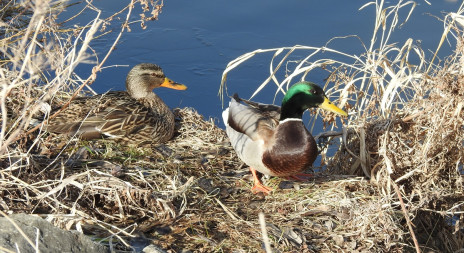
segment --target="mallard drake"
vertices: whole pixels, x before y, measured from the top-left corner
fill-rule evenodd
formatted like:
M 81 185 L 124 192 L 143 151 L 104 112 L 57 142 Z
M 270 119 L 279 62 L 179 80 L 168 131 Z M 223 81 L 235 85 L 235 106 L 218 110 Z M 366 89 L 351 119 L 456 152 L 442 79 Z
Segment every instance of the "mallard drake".
M 287 177 L 296 176 L 312 165 L 318 154 L 316 143 L 314 138 L 305 127 L 302 120 L 303 113 L 306 109 L 316 107 L 328 110 L 340 115 L 347 116 L 347 113 L 330 102 L 321 87 L 311 82 L 300 82 L 291 86 L 284 97 L 281 106 L 257 103 L 241 99 L 235 94 L 226 110 L 224 110 L 222 115 L 228 137 L 239 158 L 250 167 L 254 180 L 253 193 L 262 192 L 267 195 L 273 189 L 263 185 L 258 178 L 256 171 L 270 176 Z
M 57 117 L 50 120 L 47 131 L 54 133 L 78 136 L 82 139 L 88 140 L 105 138 L 116 139 L 121 143 L 141 145 L 151 143 L 162 143 L 172 138 L 175 126 L 174 115 L 170 109 L 152 90 L 159 87 L 165 87 L 180 90 L 185 90 L 187 86 L 175 82 L 166 77 L 162 70 L 158 65 L 147 63 L 142 63 L 133 67 L 128 74 L 126 80 L 126 91 L 116 91 L 90 97 L 79 97 L 72 101 L 67 109 L 59 113 Z

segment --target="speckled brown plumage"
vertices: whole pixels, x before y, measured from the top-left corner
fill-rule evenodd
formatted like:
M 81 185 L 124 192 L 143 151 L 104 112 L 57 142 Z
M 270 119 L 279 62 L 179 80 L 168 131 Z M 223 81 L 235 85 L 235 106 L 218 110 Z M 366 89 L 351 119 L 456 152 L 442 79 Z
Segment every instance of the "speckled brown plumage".
M 185 86 L 174 82 L 165 77 L 160 67 L 154 64 L 143 63 L 135 66 L 129 73 L 126 82 L 127 91 L 110 92 L 90 97 L 81 97 L 73 100 L 67 109 L 50 121 L 47 130 L 54 133 L 73 135 L 90 140 L 104 138 L 116 139 L 120 143 L 138 145 L 143 145 L 149 143 L 162 143 L 172 138 L 175 126 L 173 113 L 170 108 L 151 90 L 161 86 L 176 89 L 186 89 Z

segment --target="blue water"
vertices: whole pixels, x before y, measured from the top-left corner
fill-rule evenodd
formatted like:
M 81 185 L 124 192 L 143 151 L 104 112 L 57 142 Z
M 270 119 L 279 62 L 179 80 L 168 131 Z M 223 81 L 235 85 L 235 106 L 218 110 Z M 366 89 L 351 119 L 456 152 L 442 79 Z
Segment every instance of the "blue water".
M 148 27 L 145 31 L 136 23 L 131 26 L 132 32 L 124 34 L 121 41 L 105 65 L 134 65 L 141 62 L 150 62 L 159 64 L 171 79 L 185 84 L 190 88 L 186 91 L 176 91 L 162 88 L 155 90 L 170 107 L 193 107 L 206 117 L 219 118 L 222 110 L 218 92 L 222 73 L 228 62 L 243 54 L 254 50 L 295 45 L 322 46 L 335 36 L 357 35 L 365 44 L 369 44 L 374 24 L 375 10 L 373 5 L 360 11 L 359 8 L 368 1 L 350 1 L 254 0 L 241 1 L 219 0 L 210 1 L 202 0 L 165 0 L 159 20 L 147 23 Z M 435 51 L 443 31 L 443 24 L 436 17 L 443 18 L 446 12 L 456 11 L 462 2 L 434 0 L 431 6 L 420 0 L 408 23 L 395 31 L 391 42 L 398 42 L 402 45 L 409 38 L 421 41 L 422 48 L 431 56 L 431 51 Z M 237 93 L 247 99 L 269 74 L 269 62 L 273 53 L 269 53 L 255 57 L 228 74 L 228 89 L 230 94 Z M 105 68 L 91 87 L 100 93 L 110 90 L 123 90 L 125 77 L 130 67 Z M 361 54 L 365 51 L 358 39 L 353 38 L 331 42 L 330 47 L 352 54 Z M 105 17 L 120 9 L 127 1 L 97 0 L 93 3 L 103 10 L 102 17 Z M 100 59 L 117 34 L 112 34 L 97 40 L 92 44 L 95 50 L 100 53 Z M 269 86 L 255 100 L 272 104 L 275 90 L 273 86 Z M 312 72 L 306 79 L 318 83 L 323 83 L 329 74 L 323 70 Z M 76 70 L 83 78 L 89 75 L 91 65 L 82 65 Z M 445 45 L 440 52 L 441 57 L 452 53 L 452 47 Z M 68 10 L 64 15 L 72 15 L 77 6 Z M 134 11 L 133 18 L 137 17 L 140 10 L 138 5 Z M 92 18 L 96 15 L 89 11 L 84 15 L 88 18 Z M 293 59 L 306 57 L 306 52 L 300 55 L 295 54 Z M 404 19 L 408 9 L 401 11 Z M 78 22 L 86 23 L 85 18 L 80 18 Z M 113 29 L 119 30 L 119 26 L 114 26 Z

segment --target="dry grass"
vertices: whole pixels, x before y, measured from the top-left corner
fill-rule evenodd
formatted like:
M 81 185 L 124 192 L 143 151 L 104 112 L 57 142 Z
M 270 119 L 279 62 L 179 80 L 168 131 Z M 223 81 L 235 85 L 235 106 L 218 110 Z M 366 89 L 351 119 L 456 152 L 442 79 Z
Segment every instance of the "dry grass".
M 84 232 L 117 250 L 127 250 L 142 239 L 141 233 L 152 242 L 172 252 L 188 249 L 197 252 L 263 252 L 266 246 L 281 252 L 396 252 L 421 250 L 456 251 L 464 247 L 463 232 L 461 228 L 463 197 L 462 166 L 464 131 L 463 113 L 464 89 L 462 11 L 446 16 L 444 37 L 456 42 L 456 52 L 445 61 L 435 63 L 409 39 L 401 45 L 390 43 L 389 38 L 395 27 L 408 19 L 397 14 L 400 8 L 414 9 L 414 3 L 400 1 L 397 5 L 385 6 L 383 0 L 363 8 L 375 8 L 378 15 L 372 39 L 362 55 L 348 55 L 339 50 L 329 48 L 330 42 L 323 48 L 303 46 L 254 51 L 230 63 L 223 76 L 224 85 L 228 74 L 239 64 L 261 53 L 274 52 L 269 77 L 258 86 L 257 92 L 272 81 L 277 85 L 276 94 L 317 68 L 326 69 L 329 77 L 325 88 L 338 104 L 348 110 L 350 118 L 342 124 L 342 146 L 327 145 L 337 152 L 322 151 L 323 167 L 312 181 L 303 183 L 290 182 L 277 178 L 268 178 L 266 183 L 278 189 L 266 198 L 251 194 L 247 168 L 242 166 L 229 144 L 225 132 L 190 108 L 177 110 L 177 136 L 167 144 L 150 147 L 124 147 L 109 141 L 83 142 L 76 139 L 64 139 L 41 131 L 34 119 L 47 119 L 49 109 L 65 106 L 74 96 L 93 92 L 87 87 L 95 80 L 112 48 L 102 57 L 95 56 L 91 49 L 92 39 L 105 34 L 104 25 L 111 20 L 99 20 L 99 11 L 89 3 L 85 9 L 94 11 L 96 18 L 86 26 L 67 30 L 54 23 L 54 16 L 63 10 L 62 2 L 36 1 L 19 5 L 3 0 L 4 5 L 19 13 L 34 13 L 24 22 L 8 23 L 0 47 L 2 51 L 0 103 L 1 114 L 0 151 L 0 208 L 8 213 L 22 212 L 40 214 L 59 226 Z M 86 78 L 77 77 L 73 71 L 77 65 L 94 61 L 94 72 Z M 127 30 L 132 4 L 117 14 L 123 17 L 121 35 Z M 287 61 L 294 50 L 308 50 L 308 56 L 298 62 Z M 330 130 L 336 130 L 335 118 L 328 114 L 318 115 Z M 162 5 L 146 5 L 152 15 L 144 21 L 156 18 Z M 269 240 L 264 240 L 261 225 L 265 225 Z M 331 53 L 344 60 L 331 60 Z

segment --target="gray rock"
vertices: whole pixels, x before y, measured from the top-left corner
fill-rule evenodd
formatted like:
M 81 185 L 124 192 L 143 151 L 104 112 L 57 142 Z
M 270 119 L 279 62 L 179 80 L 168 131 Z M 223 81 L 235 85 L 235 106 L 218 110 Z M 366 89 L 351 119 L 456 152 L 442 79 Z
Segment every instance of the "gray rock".
M 65 231 L 54 226 L 45 220 L 36 216 L 24 214 L 14 214 L 9 216 L 22 230 L 34 244 L 38 243 L 38 248 L 40 252 L 89 252 L 96 253 L 109 251 L 105 246 L 95 243 L 89 238 L 82 234 L 75 232 Z M 0 247 L 16 252 L 31 253 L 36 252 L 32 246 L 27 241 L 21 233 L 15 228 L 11 222 L 4 217 L 0 217 Z
M 142 252 L 145 253 L 167 253 L 166 251 L 159 247 L 155 245 L 152 244 L 144 248 Z

